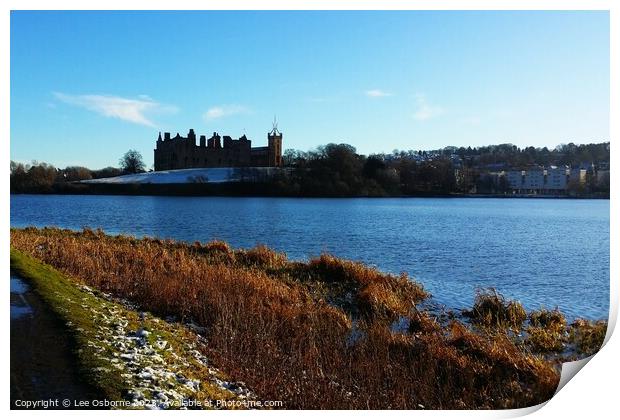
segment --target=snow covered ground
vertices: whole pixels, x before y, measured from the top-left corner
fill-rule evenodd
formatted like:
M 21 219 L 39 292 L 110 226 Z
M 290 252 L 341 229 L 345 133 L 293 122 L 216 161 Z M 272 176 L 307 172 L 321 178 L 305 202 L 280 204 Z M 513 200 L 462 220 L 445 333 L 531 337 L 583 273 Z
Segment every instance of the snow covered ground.
M 281 170 L 280 168 L 266 167 L 252 167 L 250 168 L 199 168 L 149 172 L 137 174 L 132 174 L 106 178 L 88 180 L 80 181 L 84 183 L 125 184 L 143 184 L 147 183 L 158 184 L 202 183 L 217 183 L 230 182 L 253 181 L 269 178 Z

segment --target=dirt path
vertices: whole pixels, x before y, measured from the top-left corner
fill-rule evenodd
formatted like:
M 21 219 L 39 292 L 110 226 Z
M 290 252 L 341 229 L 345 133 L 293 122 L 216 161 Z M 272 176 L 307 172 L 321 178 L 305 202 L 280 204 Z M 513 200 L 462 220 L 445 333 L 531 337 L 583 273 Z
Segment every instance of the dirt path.
M 80 378 L 76 357 L 71 350 L 72 344 L 65 326 L 44 304 L 22 279 L 11 273 L 11 306 L 10 342 L 11 360 L 10 364 L 11 386 L 10 395 L 12 409 L 24 408 L 23 401 L 61 400 L 68 398 L 72 400 L 91 400 L 98 397 L 97 392 Z M 57 408 L 64 408 L 60 404 Z

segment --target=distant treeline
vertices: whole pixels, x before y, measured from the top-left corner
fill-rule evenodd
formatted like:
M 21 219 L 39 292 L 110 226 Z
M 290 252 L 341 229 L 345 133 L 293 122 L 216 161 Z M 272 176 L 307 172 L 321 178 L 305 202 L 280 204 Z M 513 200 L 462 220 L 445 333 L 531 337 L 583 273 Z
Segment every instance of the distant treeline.
M 460 157 L 467 166 L 498 164 L 503 164 L 509 167 L 524 168 L 530 165 L 562 165 L 577 166 L 584 163 L 608 163 L 610 155 L 610 142 L 591 144 L 576 144 L 572 143 L 559 145 L 555 149 L 528 147 L 522 149 L 512 144 L 502 144 L 473 148 L 469 147 L 465 148 L 448 147 L 441 150 L 444 155 L 452 153 Z
M 11 161 L 11 193 L 60 193 L 226 195 L 323 196 L 328 197 L 446 195 L 458 193 L 501 193 L 509 191 L 506 182 L 492 182 L 489 178 L 489 164 L 509 168 L 524 168 L 530 165 L 578 165 L 584 163 L 609 166 L 609 143 L 582 145 L 569 144 L 559 146 L 552 150 L 530 147 L 523 149 L 508 144 L 475 148 L 446 148 L 436 151 L 395 151 L 389 154 L 360 155 L 352 145 L 331 143 L 311 151 L 286 150 L 282 159 L 288 169 L 268 182 L 250 183 L 163 185 L 94 185 L 76 184 L 75 181 L 116 176 L 124 173 L 121 169 L 110 167 L 95 171 L 82 167 L 68 167 L 60 170 L 44 163 L 22 164 Z M 580 194 L 609 194 L 609 183 L 602 185 L 593 175 L 588 184 L 576 192 Z
M 71 166 L 64 169 L 58 169 L 49 164 L 45 163 L 32 162 L 32 164 L 25 164 L 12 161 L 10 163 L 10 187 L 12 193 L 53 193 L 58 185 L 77 181 L 111 177 L 117 176 L 123 173 L 120 168 L 108 167 L 97 170 L 92 170 L 84 167 L 76 166 Z

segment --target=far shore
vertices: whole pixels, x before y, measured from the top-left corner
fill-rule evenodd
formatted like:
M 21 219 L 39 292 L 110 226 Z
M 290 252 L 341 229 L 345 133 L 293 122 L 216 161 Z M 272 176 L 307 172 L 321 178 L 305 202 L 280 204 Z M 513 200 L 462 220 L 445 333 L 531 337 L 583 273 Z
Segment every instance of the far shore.
M 610 199 L 609 194 L 531 194 L 509 193 L 466 193 L 427 191 L 421 191 L 411 194 L 373 195 L 361 195 L 297 194 L 282 190 L 270 183 L 251 182 L 205 183 L 181 183 L 177 184 L 133 183 L 120 184 L 94 183 L 90 184 L 76 182 L 72 183 L 61 183 L 55 184 L 50 187 L 16 192 L 12 190 L 11 194 L 56 195 L 121 195 L 144 196 L 193 196 L 261 197 L 304 198 L 482 198 L 531 199 Z

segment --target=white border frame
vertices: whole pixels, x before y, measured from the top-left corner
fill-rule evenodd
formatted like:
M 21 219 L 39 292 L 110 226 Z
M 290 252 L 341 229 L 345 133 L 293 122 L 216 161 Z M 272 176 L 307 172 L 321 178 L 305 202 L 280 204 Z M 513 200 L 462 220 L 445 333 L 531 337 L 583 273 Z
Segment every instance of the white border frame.
M 373 10 L 377 9 L 402 10 L 610 10 L 610 84 L 611 92 L 610 115 L 620 115 L 618 81 L 620 75 L 619 54 L 620 30 L 620 2 L 609 0 L 566 0 L 561 2 L 550 0 L 501 0 L 411 0 L 407 2 L 392 0 L 359 0 L 355 2 L 340 0 L 297 1 L 293 4 L 276 0 L 253 1 L 241 0 L 203 2 L 184 0 L 171 1 L 155 0 L 143 4 L 132 0 L 96 0 L 85 3 L 72 0 L 59 1 L 51 3 L 42 0 L 2 1 L 3 12 L 0 16 L 2 67 L 0 126 L 6 140 L 0 143 L 0 152 L 6 165 L 10 155 L 10 10 L 60 10 L 65 9 L 96 10 L 158 10 L 203 9 L 224 10 L 243 9 L 266 10 Z M 392 411 L 388 415 L 392 417 L 491 418 L 515 417 L 531 413 L 536 418 L 608 417 L 618 406 L 615 385 L 619 373 L 617 356 L 620 352 L 617 337 L 610 337 L 616 323 L 618 311 L 618 259 L 618 221 L 617 217 L 618 181 L 617 171 L 618 155 L 613 145 L 611 151 L 612 180 L 611 185 L 610 218 L 611 245 L 610 262 L 610 277 L 617 280 L 611 282 L 610 327 L 604 348 L 590 360 L 588 367 L 581 372 L 563 388 L 547 404 L 527 409 L 503 411 L 446 411 L 424 412 Z M 9 177 L 7 169 L 0 185 L 2 204 L 0 208 L 5 222 L 2 226 L 4 238 L 0 245 L 4 261 L 8 263 L 10 218 L 9 213 Z M 224 416 L 228 417 L 249 416 L 253 418 L 266 416 L 283 418 L 291 412 L 221 412 L 208 414 L 187 412 L 166 414 L 166 416 Z M 2 397 L 4 409 L 8 410 L 10 406 L 9 346 L 2 346 Z M 47 416 L 69 418 L 82 417 L 84 412 L 22 412 L 14 411 L 10 414 L 16 418 Z M 376 415 L 369 411 L 350 412 L 326 412 L 320 416 L 350 416 L 369 418 Z M 610 120 L 610 141 L 618 136 L 618 121 Z M 142 413 L 122 411 L 112 414 L 125 417 L 144 416 Z M 9 312 L 9 292 L 7 286 L 4 297 L 5 315 Z M 318 415 L 312 411 L 300 411 L 295 416 L 308 417 Z M 5 337 L 9 336 L 9 320 L 6 316 L 3 323 Z M 88 414 L 93 417 L 108 416 L 112 413 L 97 411 Z M 4 270 L 4 279 L 9 278 L 9 267 L 6 263 Z

